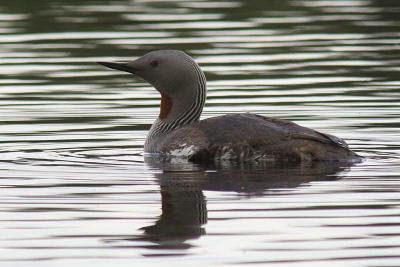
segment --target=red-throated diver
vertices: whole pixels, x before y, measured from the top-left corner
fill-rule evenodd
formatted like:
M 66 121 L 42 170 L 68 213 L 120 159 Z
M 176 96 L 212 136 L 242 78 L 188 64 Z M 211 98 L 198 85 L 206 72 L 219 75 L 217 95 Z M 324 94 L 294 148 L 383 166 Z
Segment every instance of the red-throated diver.
M 154 86 L 161 96 L 160 114 L 148 133 L 144 148 L 145 152 L 169 156 L 183 156 L 194 162 L 208 161 L 218 159 L 241 160 L 289 161 L 298 162 L 327 161 L 358 161 L 361 157 L 351 151 L 342 139 L 307 128 L 286 120 L 271 118 L 249 113 L 224 115 L 203 120 L 199 120 L 206 98 L 206 77 L 196 62 L 184 52 L 175 50 L 158 50 L 149 53 L 133 61 L 119 62 L 97 62 L 107 67 L 135 74 Z

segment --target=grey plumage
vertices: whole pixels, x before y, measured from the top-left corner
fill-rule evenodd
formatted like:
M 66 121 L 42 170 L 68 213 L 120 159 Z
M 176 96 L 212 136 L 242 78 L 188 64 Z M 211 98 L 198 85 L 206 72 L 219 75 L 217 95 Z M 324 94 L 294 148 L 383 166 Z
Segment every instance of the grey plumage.
M 148 134 L 145 145 L 145 152 L 158 155 L 165 159 L 169 159 L 177 156 L 186 158 L 195 162 L 222 160 L 240 160 L 298 162 L 327 161 L 357 161 L 362 158 L 349 149 L 345 141 L 337 137 L 300 126 L 290 121 L 266 117 L 253 114 L 234 114 L 221 116 L 199 121 L 206 97 L 206 80 L 204 74 L 192 58 L 183 52 L 174 50 L 161 50 L 151 52 L 133 61 L 112 63 L 108 62 L 99 62 L 108 67 L 136 74 L 154 86 L 162 96 L 159 118 L 155 121 Z

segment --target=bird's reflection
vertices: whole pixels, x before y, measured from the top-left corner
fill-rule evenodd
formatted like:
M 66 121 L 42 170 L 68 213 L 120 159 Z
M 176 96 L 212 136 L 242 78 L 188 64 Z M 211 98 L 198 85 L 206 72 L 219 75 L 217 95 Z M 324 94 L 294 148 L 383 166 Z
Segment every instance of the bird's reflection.
M 162 246 L 169 247 L 189 248 L 190 246 L 184 243 L 187 239 L 193 239 L 205 234 L 205 230 L 201 226 L 207 222 L 207 213 L 206 200 L 201 188 L 200 183 L 195 182 L 196 176 L 191 173 L 178 173 L 178 175 L 173 175 L 173 173 L 168 173 L 167 177 L 160 174 L 161 199 L 162 213 L 158 220 L 153 225 L 142 228 L 145 234 L 145 239 L 153 241 Z
M 227 163 L 210 166 L 202 166 L 183 162 L 167 163 L 149 158 L 145 162 L 153 168 L 162 170 L 157 176 L 161 189 L 162 213 L 155 223 L 142 229 L 144 233 L 140 240 L 150 241 L 157 245 L 151 248 L 178 248 L 183 249 L 191 247 L 185 241 L 197 238 L 206 233 L 204 227 L 207 222 L 207 203 L 203 191 L 226 191 L 237 192 L 243 197 L 261 196 L 267 194 L 270 189 L 277 190 L 291 188 L 313 181 L 334 180 L 340 178 L 340 174 L 350 166 L 336 164 L 316 164 L 309 166 L 279 166 L 275 165 L 267 166 L 254 163 Z

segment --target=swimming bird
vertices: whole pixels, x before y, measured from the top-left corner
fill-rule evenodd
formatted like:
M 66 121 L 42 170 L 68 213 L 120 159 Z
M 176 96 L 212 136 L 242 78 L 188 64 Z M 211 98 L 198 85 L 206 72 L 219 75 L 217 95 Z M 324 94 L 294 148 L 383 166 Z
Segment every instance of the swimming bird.
M 247 113 L 223 115 L 202 120 L 200 118 L 206 99 L 206 78 L 198 64 L 186 53 L 176 50 L 156 50 L 148 53 L 134 61 L 97 62 L 109 68 L 127 72 L 137 75 L 153 86 L 161 95 L 161 99 L 159 116 L 152 125 L 145 141 L 144 150 L 146 154 L 170 157 L 184 157 L 193 162 L 207 162 L 219 160 L 290 162 L 338 161 L 358 161 L 361 157 L 349 149 L 345 141 L 332 135 L 319 132 L 315 130 L 301 126 L 291 121 Z

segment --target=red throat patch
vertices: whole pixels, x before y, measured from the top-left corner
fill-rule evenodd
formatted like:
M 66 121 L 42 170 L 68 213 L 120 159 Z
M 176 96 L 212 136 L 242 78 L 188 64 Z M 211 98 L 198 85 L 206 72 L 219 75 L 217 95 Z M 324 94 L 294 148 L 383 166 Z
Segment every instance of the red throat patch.
M 161 98 L 160 111 L 159 118 L 162 119 L 166 118 L 170 112 L 170 111 L 172 107 L 172 102 L 171 98 L 164 94 L 161 94 Z

